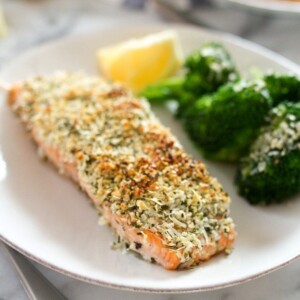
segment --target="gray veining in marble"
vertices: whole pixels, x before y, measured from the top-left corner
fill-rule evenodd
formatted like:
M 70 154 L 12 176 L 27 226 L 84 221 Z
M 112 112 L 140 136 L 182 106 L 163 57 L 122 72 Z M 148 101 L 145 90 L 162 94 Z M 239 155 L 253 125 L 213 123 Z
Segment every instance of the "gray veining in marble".
M 19 54 L 32 47 L 60 37 L 77 34 L 100 28 L 129 23 L 141 23 L 164 22 L 162 18 L 154 12 L 152 5 L 146 5 L 146 9 L 142 10 L 124 7 L 124 1 L 118 0 L 104 0 L 100 1 L 86 0 L 0 0 L 3 6 L 7 20 L 9 29 L 8 36 L 0 41 L 0 68 Z M 92 285 L 70 278 L 39 265 L 35 264 L 42 273 L 70 299 L 79 300 L 105 299 L 142 300 L 178 300 L 182 299 L 189 300 L 203 299 L 212 300 L 229 300 L 233 299 L 258 300 L 268 299 L 277 300 L 285 299 L 292 300 L 300 299 L 300 260 L 286 267 L 269 275 L 241 285 L 216 291 L 183 295 L 158 295 L 126 292 L 113 290 Z M 205 23 L 216 28 L 221 28 L 235 34 L 239 34 L 282 54 L 300 64 L 300 20 L 263 18 L 258 16 L 247 18 L 244 12 L 215 8 L 204 4 L 202 9 L 197 13 Z M 0 300 L 22 300 L 28 299 L 12 267 L 0 249 Z M 255 22 L 256 26 L 249 30 L 250 22 Z

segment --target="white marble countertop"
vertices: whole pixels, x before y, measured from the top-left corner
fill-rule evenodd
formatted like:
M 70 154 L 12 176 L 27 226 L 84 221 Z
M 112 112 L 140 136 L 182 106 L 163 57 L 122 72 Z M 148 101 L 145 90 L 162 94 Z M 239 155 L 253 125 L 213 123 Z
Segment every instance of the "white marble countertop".
M 1 0 L 8 24 L 8 34 L 6 38 L 0 40 L 0 67 L 7 63 L 18 54 L 31 47 L 59 37 L 76 34 L 99 28 L 114 26 L 120 26 L 120 23 L 143 23 L 164 22 L 166 21 L 154 12 L 152 5 L 147 5 L 143 10 L 124 7 L 124 2 L 129 3 L 131 1 L 111 0 L 94 1 L 90 0 L 22 0 Z M 114 290 L 91 285 L 65 276 L 48 269 L 35 263 L 36 267 L 69 299 L 83 299 L 87 300 L 96 299 L 141 299 L 145 300 L 150 299 L 160 300 L 181 299 L 189 300 L 196 299 L 220 299 L 224 300 L 235 299 L 271 299 L 275 300 L 288 299 L 300 299 L 300 259 L 285 268 L 263 277 L 241 285 L 209 292 L 184 295 L 161 295 L 136 293 Z M 221 10 L 204 5 L 199 14 L 203 22 L 218 29 L 222 29 L 240 35 L 265 46 L 287 57 L 300 64 L 299 48 L 300 44 L 300 19 L 292 19 L 284 18 L 280 19 L 266 18 L 254 15 L 250 17 L 243 12 L 230 9 Z M 11 265 L 0 249 L 0 300 L 11 300 L 28 299 Z M 253 27 L 248 26 L 255 23 Z

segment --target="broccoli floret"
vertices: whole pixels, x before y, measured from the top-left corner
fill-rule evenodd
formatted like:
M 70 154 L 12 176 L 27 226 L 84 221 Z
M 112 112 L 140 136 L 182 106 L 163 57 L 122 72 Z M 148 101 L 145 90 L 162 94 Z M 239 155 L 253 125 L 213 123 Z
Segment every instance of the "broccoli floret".
M 273 105 L 276 106 L 280 103 L 285 101 L 294 102 L 300 102 L 300 80 L 294 75 L 284 75 L 276 73 L 272 73 L 265 76 L 264 80 L 269 91 L 270 95 L 273 100 Z
M 184 85 L 185 77 L 173 77 L 157 83 L 147 86 L 139 95 L 139 96 L 147 98 L 150 103 L 155 104 L 160 104 L 170 100 L 174 100 L 178 103 L 178 107 L 176 111 L 176 117 L 181 117 L 184 112 L 186 107 L 190 105 L 196 99 L 195 96 L 188 92 L 184 89 Z M 179 108 L 180 105 L 180 110 Z
M 197 100 L 202 95 L 216 91 L 224 83 L 238 79 L 238 74 L 233 61 L 229 54 L 221 44 L 211 42 L 206 44 L 199 49 L 194 51 L 186 60 L 184 65 L 186 73 L 184 76 L 167 79 L 157 83 L 150 85 L 143 90 L 139 95 L 148 99 L 152 103 L 162 103 L 172 99 L 178 101 L 179 105 L 177 116 L 183 115 L 185 110 L 189 105 Z
M 236 176 L 236 182 L 239 193 L 244 197 L 252 204 L 265 204 L 278 203 L 283 201 L 288 197 L 300 191 L 300 103 L 290 103 L 286 102 L 279 105 L 271 111 L 269 125 L 261 129 L 261 133 L 251 148 L 250 154 L 243 159 Z
M 238 75 L 235 64 L 230 55 L 224 47 L 223 45 L 215 42 L 211 42 L 202 46 L 199 50 L 195 50 L 190 56 L 188 56 L 185 62 L 185 66 L 187 70 L 186 79 L 184 84 L 186 90 L 192 93 L 197 97 L 209 93 L 216 91 L 220 86 L 229 81 L 234 81 L 238 79 Z
M 184 77 L 173 77 L 148 86 L 138 95 L 146 98 L 152 103 L 162 103 L 169 100 L 175 100 L 181 97 L 181 93 L 183 92 Z
M 215 93 L 211 95 L 207 95 L 201 98 L 188 108 L 184 116 L 184 126 L 191 137 L 200 148 L 205 156 L 211 159 L 234 162 L 238 161 L 240 157 L 246 154 L 251 144 L 256 137 L 262 124 L 264 124 L 266 116 L 271 107 L 271 100 L 263 82 L 259 81 L 248 83 L 244 81 L 240 81 L 235 83 L 229 83 L 221 88 Z

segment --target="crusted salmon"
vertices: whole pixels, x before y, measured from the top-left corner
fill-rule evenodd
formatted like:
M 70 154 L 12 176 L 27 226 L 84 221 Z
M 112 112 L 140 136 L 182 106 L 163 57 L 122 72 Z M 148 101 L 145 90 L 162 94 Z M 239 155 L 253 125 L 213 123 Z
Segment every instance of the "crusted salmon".
M 121 86 L 79 73 L 67 73 L 61 72 L 45 77 L 39 76 L 24 81 L 11 87 L 8 94 L 8 103 L 21 119 L 42 153 L 63 173 L 73 179 L 89 196 L 97 209 L 130 249 L 142 255 L 146 260 L 155 262 L 170 270 L 192 267 L 220 252 L 229 251 L 236 237 L 234 222 L 229 215 L 230 198 L 216 179 L 210 176 L 204 164 L 188 155 L 170 131 L 160 123 L 151 110 L 148 103 L 142 99 L 138 99 Z

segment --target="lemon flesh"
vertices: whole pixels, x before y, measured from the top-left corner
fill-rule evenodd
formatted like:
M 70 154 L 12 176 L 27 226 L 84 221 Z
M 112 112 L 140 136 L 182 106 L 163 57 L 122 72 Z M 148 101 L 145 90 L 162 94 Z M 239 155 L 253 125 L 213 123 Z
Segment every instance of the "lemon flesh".
M 120 44 L 102 48 L 98 50 L 97 55 L 98 64 L 102 74 L 110 80 L 122 82 L 126 86 L 135 91 L 139 91 L 147 85 L 156 82 L 173 74 L 180 66 L 183 60 L 183 56 L 178 37 L 175 31 L 168 30 L 141 38 L 127 41 Z

